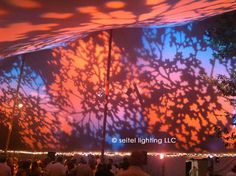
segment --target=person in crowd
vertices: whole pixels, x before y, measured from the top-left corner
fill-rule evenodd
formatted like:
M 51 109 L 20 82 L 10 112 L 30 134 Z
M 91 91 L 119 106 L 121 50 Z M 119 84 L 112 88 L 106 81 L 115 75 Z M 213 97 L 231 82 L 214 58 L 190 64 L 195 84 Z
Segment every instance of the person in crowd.
M 98 163 L 97 169 L 95 173 L 95 176 L 114 176 L 114 175 L 110 170 L 109 166 L 108 165 L 104 163 L 100 163 L 99 165 Z
M 72 158 L 68 160 L 67 163 L 67 176 L 75 176 L 76 174 L 76 159 Z
M 83 157 L 81 157 L 78 165 L 76 169 L 76 176 L 93 176 L 93 172 L 91 168 L 89 166 Z
M 226 174 L 226 176 L 236 176 L 236 166 L 235 164 L 231 171 Z
M 6 163 L 7 157 L 5 155 L 1 154 L 0 155 L 0 176 L 11 176 L 12 175 L 11 170 L 11 169 Z
M 55 162 L 55 154 L 57 153 L 53 152 L 48 152 L 48 156 L 47 157 L 44 161 L 44 167 L 45 165 L 44 169 L 44 173 L 45 171 L 47 173 L 50 169 L 50 168 Z
M 214 176 L 213 173 L 213 168 L 209 166 L 207 169 L 206 176 Z
M 13 170 L 14 170 L 12 174 L 12 175 L 16 175 L 17 170 L 18 166 L 18 163 L 19 161 L 17 157 L 13 157 Z
M 6 162 L 7 164 L 11 169 L 11 172 L 13 176 L 14 174 L 14 161 L 12 157 L 8 157 Z
M 192 166 L 191 170 L 189 172 L 189 176 L 198 176 L 198 170 L 196 166 Z
M 124 156 L 123 161 L 120 165 L 119 168 L 122 170 L 127 170 L 129 166 L 129 161 L 127 157 L 125 157 Z
M 109 158 L 108 163 L 108 168 L 112 174 L 113 173 L 115 176 L 118 172 L 118 168 L 114 165 L 114 163 L 113 159 Z
M 46 158 L 44 158 L 40 164 L 40 166 L 42 171 L 41 171 L 43 176 L 46 175 L 47 169 L 48 169 L 47 166 L 50 162 L 48 157 Z
M 93 155 L 89 155 L 89 160 L 88 160 L 90 168 L 91 168 L 93 172 L 95 172 L 97 164 L 96 159 Z
M 65 176 L 66 174 L 66 169 L 64 165 L 63 164 L 63 158 L 60 156 L 58 156 L 55 163 L 51 163 L 51 165 L 47 168 L 46 173 L 47 176 Z
M 18 171 L 16 175 L 17 176 L 30 176 L 30 169 L 31 161 L 29 160 L 22 160 L 24 161 L 19 161 L 19 165 L 18 163 L 19 167 Z
M 39 166 L 37 161 L 34 161 L 31 166 L 31 172 L 30 170 L 31 176 L 41 176 L 41 170 Z
M 130 165 L 128 169 L 120 172 L 120 173 L 117 174 L 117 176 L 138 176 L 136 175 L 141 176 L 150 176 L 149 174 L 143 171 L 142 167 L 144 163 L 143 154 L 142 152 L 136 151 L 137 152 L 132 152 L 132 153 L 130 157 Z
M 95 174 L 95 176 L 100 176 L 104 174 L 104 167 L 102 163 L 99 163 L 97 166 Z
M 115 170 L 114 168 L 115 172 L 114 170 L 114 175 L 117 175 L 119 173 L 120 169 L 118 164 L 116 162 L 114 165 Z

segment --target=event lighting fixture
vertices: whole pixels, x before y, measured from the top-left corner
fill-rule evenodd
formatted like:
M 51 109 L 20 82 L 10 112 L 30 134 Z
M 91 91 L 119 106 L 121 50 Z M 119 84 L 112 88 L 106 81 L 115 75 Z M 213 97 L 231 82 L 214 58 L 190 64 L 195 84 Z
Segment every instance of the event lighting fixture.
M 23 104 L 21 103 L 20 104 L 19 102 L 18 107 L 20 110 L 23 106 Z
M 164 154 L 160 154 L 160 159 L 164 159 L 165 155 Z

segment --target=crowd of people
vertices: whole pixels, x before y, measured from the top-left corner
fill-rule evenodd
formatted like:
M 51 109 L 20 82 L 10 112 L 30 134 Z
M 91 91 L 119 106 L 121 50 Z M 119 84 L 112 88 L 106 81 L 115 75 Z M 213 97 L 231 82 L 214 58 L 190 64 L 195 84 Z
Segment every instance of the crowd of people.
M 39 157 L 31 157 L 31 159 L 23 159 L 30 157 L 14 156 L 7 156 L 3 154 L 0 154 L 0 176 L 151 176 L 143 170 L 143 165 L 147 165 L 147 159 L 145 155 L 141 152 L 132 152 L 131 156 L 127 157 L 114 157 L 106 158 L 103 162 L 100 158 L 100 156 L 92 155 L 84 156 L 80 155 L 70 156 L 63 156 L 57 155 L 53 152 L 49 152 L 47 156 Z M 195 176 L 200 176 L 197 168 L 194 164 L 190 172 L 185 175 Z M 236 165 L 225 175 L 228 176 L 236 176 Z M 219 174 L 211 172 L 207 172 L 205 176 L 220 176 Z
M 85 157 L 86 156 L 72 156 L 70 157 L 56 156 L 55 153 L 51 152 L 45 158 L 36 160 L 20 159 L 10 157 L 6 157 L 4 154 L 0 154 L 0 176 L 131 176 L 134 174 L 139 174 L 139 176 L 150 176 L 142 170 L 143 160 L 143 155 L 138 152 L 133 152 L 129 158 L 125 157 L 119 161 L 115 161 L 114 162 L 112 158 L 108 158 L 102 162 L 99 156 L 90 155 Z

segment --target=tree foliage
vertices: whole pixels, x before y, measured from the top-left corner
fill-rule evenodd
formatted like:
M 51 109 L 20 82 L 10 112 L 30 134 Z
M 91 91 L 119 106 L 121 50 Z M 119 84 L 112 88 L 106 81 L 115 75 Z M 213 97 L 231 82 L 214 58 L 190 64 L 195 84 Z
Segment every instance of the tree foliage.
M 228 77 L 224 75 L 219 75 L 215 78 L 213 78 L 211 82 L 217 86 L 218 90 L 226 96 L 236 96 L 236 74 L 235 70 L 236 66 L 236 21 L 235 19 L 236 15 L 236 11 L 228 13 L 227 13 L 217 17 L 214 22 L 215 26 L 212 27 L 207 30 L 208 41 L 209 45 L 213 47 L 214 51 L 213 55 L 215 59 L 218 59 L 220 63 L 225 64 L 225 65 L 230 64 L 231 66 L 229 70 L 229 77 Z

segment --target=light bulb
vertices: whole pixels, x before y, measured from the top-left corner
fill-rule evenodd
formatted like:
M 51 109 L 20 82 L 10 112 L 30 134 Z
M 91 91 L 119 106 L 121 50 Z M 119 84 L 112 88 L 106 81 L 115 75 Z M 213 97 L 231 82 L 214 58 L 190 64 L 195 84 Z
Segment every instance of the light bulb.
M 18 108 L 22 108 L 23 106 L 22 102 L 21 104 L 20 102 L 18 105 Z
M 160 159 L 164 159 L 164 154 L 160 154 Z

